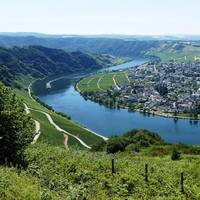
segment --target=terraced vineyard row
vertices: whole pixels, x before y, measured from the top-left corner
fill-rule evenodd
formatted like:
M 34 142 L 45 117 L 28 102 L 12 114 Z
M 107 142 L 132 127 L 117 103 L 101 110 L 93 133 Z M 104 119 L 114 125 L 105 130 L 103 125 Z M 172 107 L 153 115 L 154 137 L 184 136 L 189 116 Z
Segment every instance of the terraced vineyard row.
M 77 88 L 79 91 L 80 92 L 98 92 L 103 92 L 107 90 L 112 87 L 120 87 L 120 85 L 128 82 L 127 74 L 124 72 L 112 72 L 110 73 L 101 73 L 91 76 L 87 77 L 83 79 L 79 82 L 77 84 Z

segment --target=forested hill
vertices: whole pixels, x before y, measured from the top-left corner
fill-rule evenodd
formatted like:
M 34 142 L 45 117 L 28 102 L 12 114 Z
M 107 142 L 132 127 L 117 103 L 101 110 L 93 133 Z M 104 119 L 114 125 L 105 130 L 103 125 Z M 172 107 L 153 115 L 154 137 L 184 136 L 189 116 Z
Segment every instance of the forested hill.
M 72 52 L 68 53 L 63 50 L 57 49 L 52 49 L 40 46 L 30 46 L 26 47 L 15 47 L 7 49 L 8 48 L 0 48 L 0 80 L 6 84 L 11 85 L 13 81 L 18 77 L 22 75 L 30 75 L 36 78 L 54 74 L 63 74 L 63 73 L 67 74 L 75 72 L 79 72 L 92 69 L 98 69 L 104 66 L 112 65 L 112 64 L 116 58 L 108 55 L 95 55 L 82 53 L 78 51 L 76 52 Z
M 148 40 L 142 40 L 134 39 L 136 40 L 126 39 L 104 38 L 99 38 L 77 37 L 60 37 L 56 38 L 46 37 L 22 36 L 12 36 L 0 35 L 0 46 L 8 47 L 30 45 L 41 45 L 50 48 L 55 48 L 62 49 L 66 51 L 80 51 L 84 52 L 91 53 L 109 54 L 117 56 L 122 56 L 135 58 L 139 58 L 144 57 L 146 52 L 152 48 L 156 48 L 160 46 L 164 41 Z

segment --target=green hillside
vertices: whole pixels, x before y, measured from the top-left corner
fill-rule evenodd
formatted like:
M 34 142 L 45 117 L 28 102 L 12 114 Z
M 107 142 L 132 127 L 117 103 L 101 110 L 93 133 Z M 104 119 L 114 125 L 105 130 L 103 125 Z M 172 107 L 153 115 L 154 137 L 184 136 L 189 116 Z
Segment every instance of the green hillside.
M 41 105 L 28 95 L 27 91 L 15 89 L 21 111 L 25 118 L 30 116 L 41 124 L 41 135 L 35 144 L 30 144 L 26 146 L 23 160 L 27 162 L 24 168 L 18 166 L 14 167 L 11 163 L 4 163 L 0 168 L 0 199 L 6 200 L 25 199 L 29 200 L 64 199 L 76 200 L 93 199 L 99 200 L 116 199 L 191 199 L 195 200 L 200 198 L 200 147 L 181 145 L 171 145 L 167 144 L 161 139 L 159 135 L 143 130 L 136 130 L 129 132 L 122 136 L 110 138 L 108 141 L 103 141 L 103 139 L 84 129 L 70 120 L 52 111 Z M 52 125 L 45 114 L 49 114 L 54 122 L 65 131 L 69 133 L 67 143 L 69 150 L 65 149 L 63 132 L 56 130 L 54 125 Z M 29 108 L 30 114 L 25 114 L 23 104 L 25 103 Z M 76 137 L 80 139 L 88 145 L 92 147 L 90 150 L 81 143 Z M 2 126 L 0 126 L 1 134 L 5 123 L 1 120 Z M 181 185 L 181 173 L 183 173 L 183 185 Z M 13 133 L 13 129 L 9 129 L 9 134 Z M 6 101 L 2 101 L 0 105 L 4 105 Z M 118 81 L 124 80 L 118 77 Z M 11 109 L 13 104 L 9 103 Z M 30 136 L 33 138 L 33 131 Z M 4 85 L 1 91 L 4 91 Z M 114 162 L 113 168 L 111 163 Z
M 177 61 L 199 61 L 200 59 L 200 49 L 199 42 L 167 42 L 165 43 L 164 43 L 157 48 L 153 48 L 149 51 L 148 51 L 147 55 L 151 55 L 159 57 L 164 62 L 166 62 L 170 60 Z
M 110 55 L 127 57 L 136 58 L 142 58 L 146 55 L 144 53 L 153 47 L 158 47 L 162 41 L 158 41 L 150 39 L 151 40 L 133 39 L 127 39 L 123 38 L 119 39 L 115 38 L 108 38 L 104 37 L 100 38 L 96 37 L 93 38 L 88 36 L 88 37 L 81 36 L 77 37 L 59 37 L 55 38 L 41 37 L 33 37 L 27 36 L 23 37 L 19 36 L 12 36 L 0 35 L 0 46 L 9 47 L 18 46 L 20 47 L 32 45 L 41 45 L 50 48 L 62 49 L 68 52 L 73 51 L 80 51 L 85 53 L 110 54 Z
M 32 99 L 28 94 L 28 92 L 20 90 L 16 90 L 17 97 L 23 100 L 30 108 L 34 109 L 35 110 L 31 110 L 31 115 L 34 119 L 39 121 L 41 125 L 41 136 L 38 140 L 57 146 L 63 146 L 64 148 L 63 142 L 64 144 L 64 138 L 62 132 L 57 131 L 54 127 L 50 124 L 45 115 L 37 111 L 47 112 L 45 113 L 51 114 L 50 115 L 55 123 L 59 126 L 73 135 L 77 136 L 78 137 L 83 140 L 86 144 L 91 145 L 101 141 L 103 140 L 101 138 L 86 130 L 79 125 L 68 119 L 56 113 L 49 110 Z M 79 141 L 69 135 L 68 145 L 83 147 Z
M 68 75 L 77 72 L 89 71 L 118 64 L 125 62 L 128 58 L 121 58 L 108 55 L 89 54 L 80 52 L 81 51 L 67 53 L 63 50 L 59 49 L 52 49 L 40 46 L 29 46 L 25 47 L 15 47 L 8 49 L 0 47 L 0 80 L 8 85 L 12 85 L 15 80 L 14 85 L 19 87 L 20 82 L 16 80 L 24 78 L 27 79 L 26 77 L 29 76 L 29 78 L 41 78 L 46 76 L 63 74 Z
M 20 173 L 16 169 L 0 168 L 0 173 L 1 177 L 0 184 L 0 195 L 1 199 L 8 199 L 12 200 L 16 199 L 33 199 L 37 200 L 42 199 L 68 199 L 72 200 L 79 199 L 96 199 L 100 200 L 115 199 L 163 199 L 192 199 L 196 200 L 200 198 L 200 170 L 199 155 L 183 155 L 181 160 L 177 161 L 172 161 L 168 155 L 160 157 L 145 156 L 140 153 L 135 154 L 131 152 L 120 153 L 113 155 L 109 155 L 105 153 L 72 150 L 67 152 L 61 148 L 51 147 L 44 144 L 40 144 L 30 147 L 27 151 L 27 157 L 29 164 L 28 168 Z M 181 191 L 181 172 L 184 172 L 184 192 Z M 112 174 L 111 160 L 115 158 L 115 172 L 117 173 Z M 145 164 L 148 164 L 148 182 L 145 181 Z
M 79 52 L 67 53 L 62 50 L 49 49 L 44 47 L 33 46 L 21 48 L 17 47 L 11 49 L 0 48 L 0 80 L 9 85 L 18 86 L 13 90 L 0 83 L 0 199 L 5 200 L 103 200 L 130 200 L 135 199 L 154 200 L 175 200 L 179 199 L 190 200 L 200 200 L 200 147 L 180 144 L 174 145 L 165 143 L 159 135 L 145 130 L 133 130 L 121 136 L 117 136 L 106 139 L 82 127 L 63 114 L 55 112 L 54 110 L 38 101 L 31 93 L 30 83 L 36 79 L 60 73 L 67 75 L 72 73 L 99 68 L 103 66 L 104 61 L 109 63 L 108 66 L 115 62 L 115 58 L 107 55 L 87 55 Z M 103 91 L 129 81 L 125 72 L 113 72 L 109 73 L 102 73 L 82 79 L 77 85 L 77 89 L 83 92 L 94 92 Z M 175 52 L 179 52 L 178 57 L 185 51 L 183 47 L 174 47 L 173 53 L 166 54 L 163 60 L 169 58 Z M 167 50 L 166 45 L 160 52 L 160 58 L 167 51 L 171 52 L 172 45 Z M 117 62 L 124 61 L 118 58 Z

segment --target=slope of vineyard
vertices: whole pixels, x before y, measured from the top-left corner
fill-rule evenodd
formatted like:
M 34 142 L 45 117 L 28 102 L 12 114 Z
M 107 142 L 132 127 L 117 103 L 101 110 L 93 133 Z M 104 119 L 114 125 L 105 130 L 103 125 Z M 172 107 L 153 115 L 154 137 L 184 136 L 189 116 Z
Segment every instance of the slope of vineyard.
M 172 161 L 169 155 L 161 157 L 146 156 L 141 154 L 134 154 L 130 152 L 119 153 L 114 155 L 101 152 L 91 152 L 82 150 L 78 151 L 73 149 L 67 152 L 63 149 L 58 147 L 51 147 L 44 144 L 37 144 L 36 146 L 30 147 L 27 151 L 27 156 L 29 163 L 27 170 L 17 175 L 17 171 L 12 170 L 0 169 L 0 175 L 7 176 L 1 172 L 6 171 L 8 178 L 9 189 L 0 180 L 0 195 L 1 199 L 7 199 L 9 194 L 10 199 L 15 199 L 15 193 L 20 200 L 25 196 L 29 199 L 114 199 L 200 199 L 200 155 L 182 155 L 182 159 L 178 161 Z M 181 191 L 181 184 L 180 175 L 184 171 L 184 192 Z M 115 158 L 115 172 L 117 173 L 112 174 L 111 167 L 111 160 Z M 145 181 L 145 164 L 148 164 L 148 182 Z M 15 182 L 10 180 L 17 180 L 20 176 L 22 180 L 20 189 Z M 28 198 L 30 194 L 33 190 L 38 191 L 33 193 L 35 196 Z M 40 197 L 37 196 L 39 191 Z M 26 186 L 26 190 L 22 189 Z

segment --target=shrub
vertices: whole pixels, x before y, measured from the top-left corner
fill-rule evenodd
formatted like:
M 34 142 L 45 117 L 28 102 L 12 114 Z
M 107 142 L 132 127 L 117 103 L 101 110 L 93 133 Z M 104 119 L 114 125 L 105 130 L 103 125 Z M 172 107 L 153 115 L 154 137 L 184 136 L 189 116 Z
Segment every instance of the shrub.
M 114 137 L 108 140 L 106 149 L 107 153 L 115 153 L 119 151 L 124 151 L 125 149 L 125 145 L 126 147 L 125 143 L 124 138 L 120 137 Z
M 99 143 L 92 145 L 92 149 L 90 150 L 95 151 L 105 151 L 106 149 L 106 144 L 107 144 L 104 140 Z
M 151 145 L 164 144 L 164 142 L 160 136 L 158 134 L 150 132 L 146 130 L 132 130 L 128 132 L 121 136 L 117 136 L 112 138 L 108 140 L 107 145 L 107 152 L 110 153 L 115 153 L 119 151 L 123 151 L 127 149 L 133 148 L 132 150 L 138 151 L 142 148 L 145 148 L 151 146 Z M 131 145 L 130 147 L 128 148 L 129 145 Z M 132 145 L 130 144 L 134 144 Z
M 171 151 L 171 147 L 169 146 L 153 146 L 153 147 L 149 149 L 149 154 L 152 156 L 158 156 L 163 157 L 161 156 L 169 155 Z
M 141 145 L 137 144 L 131 143 L 133 144 L 128 144 L 130 145 L 126 146 L 125 150 L 128 151 L 139 152 L 141 147 L 139 146 Z
M 175 148 L 172 152 L 171 159 L 174 160 L 180 160 L 180 155 L 181 155 L 180 151 L 179 151 L 176 149 Z

